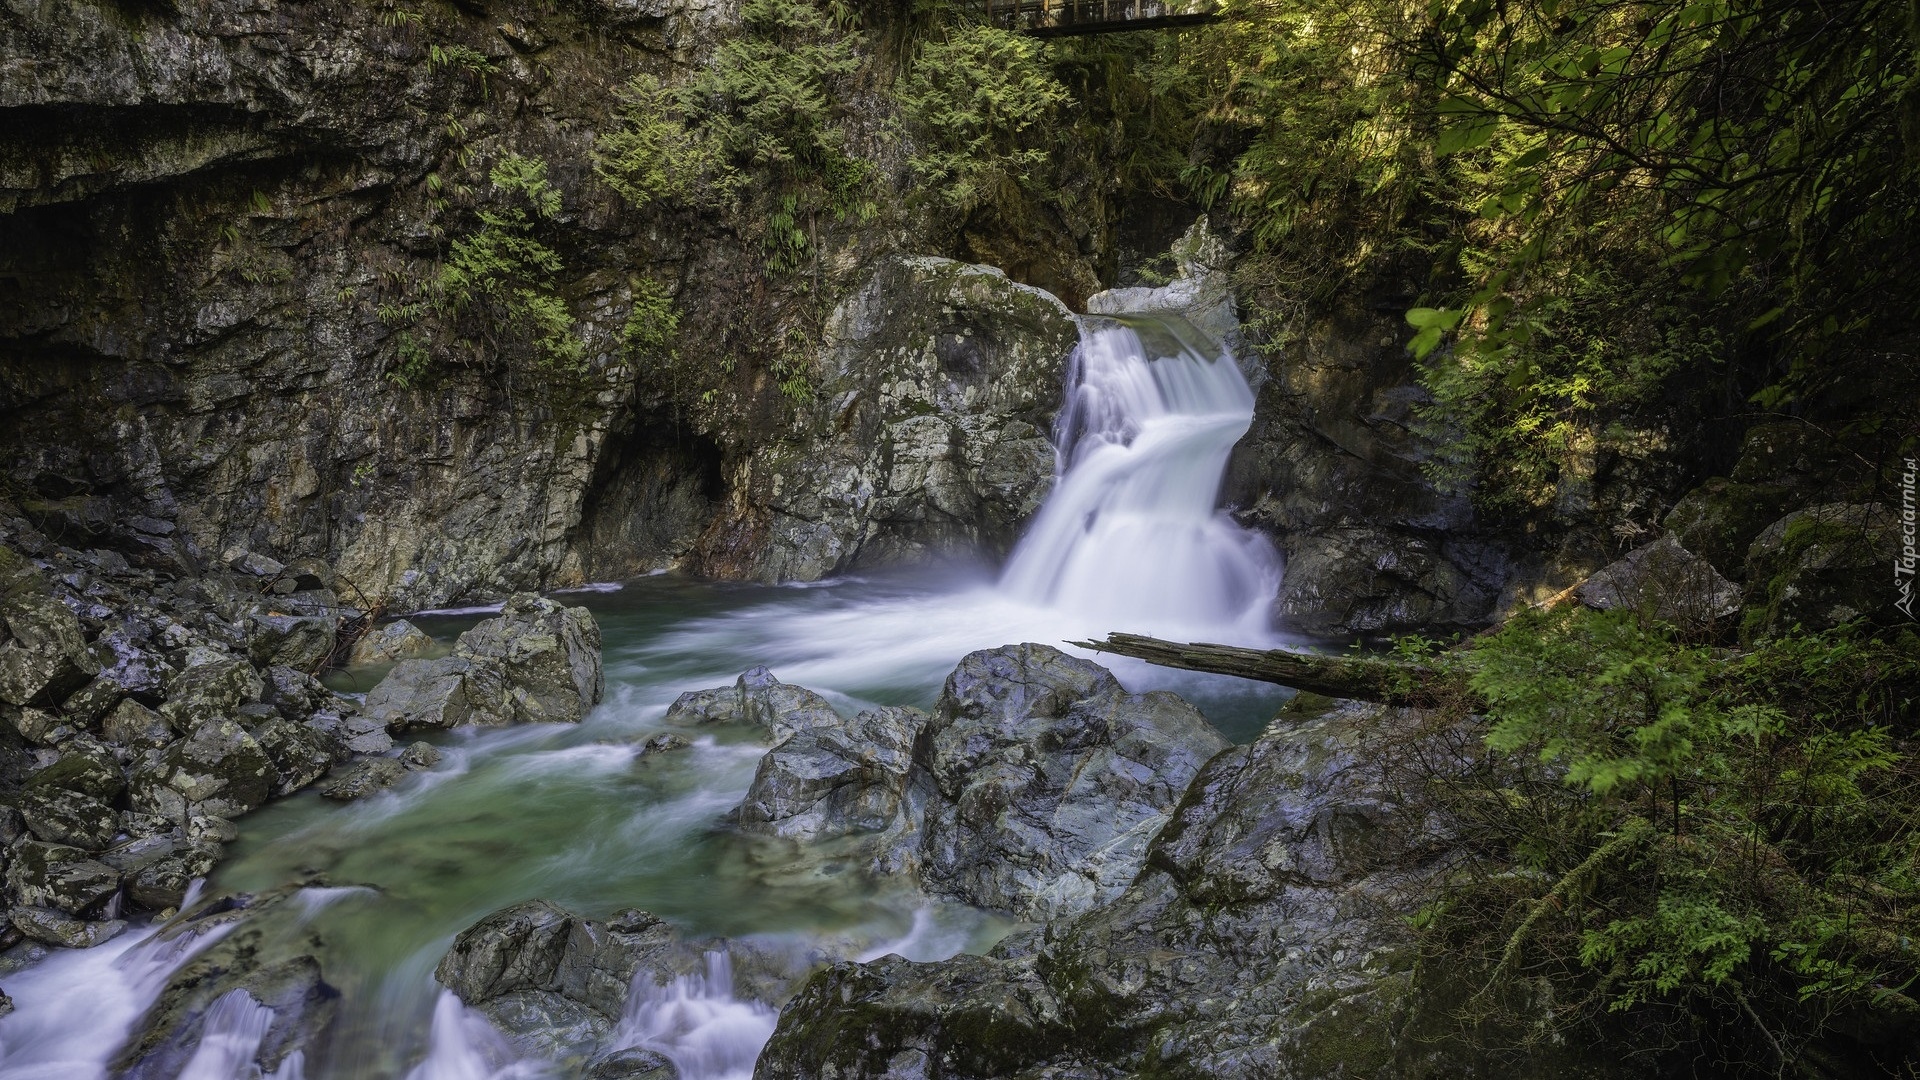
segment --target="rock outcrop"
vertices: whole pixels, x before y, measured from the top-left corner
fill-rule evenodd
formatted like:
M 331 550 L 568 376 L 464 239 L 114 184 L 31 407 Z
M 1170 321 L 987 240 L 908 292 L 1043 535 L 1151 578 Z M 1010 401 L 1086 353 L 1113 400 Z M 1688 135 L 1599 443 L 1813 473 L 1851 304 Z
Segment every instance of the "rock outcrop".
M 1079 340 L 1074 316 L 1053 295 L 1010 281 L 1000 270 L 929 257 L 889 257 L 828 318 L 815 404 L 801 417 L 801 430 L 746 459 L 733 481 L 733 498 L 703 541 L 697 567 L 729 576 L 813 580 L 835 571 L 949 554 L 1006 552 L 1049 489 L 1055 462 L 1049 431 L 1061 397 L 1065 361 Z
M 445 729 L 467 724 L 493 725 L 546 722 L 580 722 L 602 696 L 604 687 L 599 628 L 585 608 L 569 608 L 534 594 L 516 594 L 507 601 L 500 616 L 481 623 L 459 636 L 451 655 L 437 660 L 402 660 L 365 698 L 364 713 L 396 732 L 417 729 Z
M 1502 1055 L 1439 1039 L 1459 988 L 1417 964 L 1403 916 L 1420 905 L 1422 875 L 1434 851 L 1423 813 L 1404 807 L 1380 781 L 1377 747 L 1418 720 L 1406 711 L 1349 703 L 1331 707 L 1289 708 L 1254 744 L 1219 754 L 1201 771 L 1152 843 L 1139 876 L 1114 901 L 1007 939 L 990 954 L 919 964 L 896 957 L 830 966 L 806 982 L 786 1008 L 754 1074 L 761 1080 L 941 1077 L 947 1080 L 1145 1076 L 1215 1080 L 1364 1076 L 1379 1078 L 1616 1076 L 1621 1070 L 1566 1048 L 1540 1045 Z
M 867 711 L 849 720 L 808 712 L 805 723 L 774 724 L 788 733 L 762 761 L 749 792 L 731 817 L 744 831 L 812 844 L 835 841 L 874 873 L 910 873 L 931 893 L 1036 920 L 1081 912 L 1117 895 L 1139 870 L 1148 845 L 1201 765 L 1228 745 L 1194 708 L 1169 693 L 1128 694 L 1104 668 L 1043 645 L 1025 644 L 971 653 L 954 669 L 932 714 L 899 707 Z
M 78 550 L 56 543 L 0 502 L 0 790 L 6 843 L 3 942 L 26 936 L 50 945 L 96 945 L 126 925 L 121 916 L 178 907 L 192 879 L 206 876 L 236 832 L 231 820 L 273 799 L 305 788 L 355 752 L 389 748 L 384 729 L 368 733 L 356 705 L 282 662 L 293 658 L 317 665 L 334 647 L 343 609 L 329 587 L 332 571 L 310 563 L 292 567 L 240 553 L 230 569 L 193 576 L 136 563 L 113 549 Z
M 971 255 L 1082 296 L 1112 244 L 1105 168 L 1076 169 L 1077 199 L 1013 219 L 915 213 L 891 95 L 848 94 L 836 120 L 871 174 L 859 216 L 802 211 L 808 239 L 800 273 L 769 269 L 761 206 L 629 205 L 594 174 L 595 138 L 616 129 L 628 79 L 683 83 L 742 29 L 739 5 L 690 0 L 555 7 L 523 0 L 396 12 L 360 4 L 184 0 L 129 9 L 113 0 L 60 0 L 13 10 L 0 28 L 0 113 L 11 136 L 0 150 L 0 275 L 21 284 L 0 301 L 0 470 L 19 481 L 23 508 L 43 528 L 84 547 L 122 546 L 153 565 L 195 571 L 239 548 L 288 565 L 323 558 L 366 598 L 402 611 L 680 564 L 739 578 L 798 578 L 1012 536 L 1046 478 L 1044 438 L 1072 323 L 1058 302 L 983 268 L 886 259 L 899 251 Z M 564 306 L 581 371 L 546 370 L 510 343 L 482 349 L 420 314 L 452 244 L 474 235 L 497 198 L 489 171 L 514 156 L 541 165 L 561 208 L 539 225 L 559 268 L 535 284 Z M 680 332 L 668 349 L 637 348 L 624 333 L 644 284 L 669 298 Z M 261 659 L 300 666 L 315 629 L 288 611 L 262 625 L 281 637 Z M 872 47 L 901 15 L 880 7 L 855 57 L 875 68 L 895 62 Z M 512 336 L 506 318 L 474 338 Z

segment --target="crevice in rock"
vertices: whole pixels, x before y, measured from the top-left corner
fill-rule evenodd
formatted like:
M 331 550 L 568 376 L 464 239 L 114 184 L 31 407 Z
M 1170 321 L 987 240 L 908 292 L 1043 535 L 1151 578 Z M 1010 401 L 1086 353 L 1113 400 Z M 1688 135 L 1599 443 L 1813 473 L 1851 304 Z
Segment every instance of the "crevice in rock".
M 624 433 L 612 436 L 599 456 L 571 545 L 583 574 L 594 581 L 626 578 L 673 565 L 691 550 L 724 496 L 721 450 L 708 438 L 690 432 L 678 422 L 642 415 Z

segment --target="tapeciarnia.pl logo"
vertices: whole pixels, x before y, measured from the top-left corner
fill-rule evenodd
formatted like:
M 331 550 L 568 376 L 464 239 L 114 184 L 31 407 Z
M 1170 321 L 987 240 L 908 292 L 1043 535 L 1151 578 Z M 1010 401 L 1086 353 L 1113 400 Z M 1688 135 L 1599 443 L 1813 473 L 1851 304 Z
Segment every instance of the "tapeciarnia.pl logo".
M 1914 605 L 1914 587 L 1916 564 L 1920 562 L 1920 553 L 1916 549 L 1916 474 L 1920 474 L 1920 460 L 1908 457 L 1904 462 L 1905 471 L 1901 474 L 1902 506 L 1900 518 L 1901 548 L 1894 565 L 1894 583 L 1898 598 L 1894 605 L 1911 619 L 1915 618 Z

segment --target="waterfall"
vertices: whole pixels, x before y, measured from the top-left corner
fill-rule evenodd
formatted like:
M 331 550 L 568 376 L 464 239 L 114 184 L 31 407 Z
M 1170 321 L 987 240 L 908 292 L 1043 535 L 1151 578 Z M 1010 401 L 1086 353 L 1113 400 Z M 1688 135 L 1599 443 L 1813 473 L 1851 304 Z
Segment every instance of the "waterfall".
M 304 1080 L 304 1054 L 298 1050 L 290 1054 L 273 1073 L 263 1075 L 255 1061 L 274 1016 L 273 1010 L 260 1003 L 246 989 L 234 989 L 216 999 L 208 1010 L 195 1053 L 180 1073 L 179 1080 Z
M 653 984 L 648 971 L 637 974 L 629 998 L 626 1013 L 615 1045 L 621 1048 L 637 1047 L 653 1051 L 673 1062 L 679 1080 L 749 1080 L 760 1049 L 772 1034 L 778 1014 L 766 1005 L 734 998 L 730 958 L 724 951 L 708 951 L 705 974 L 680 975 L 665 985 Z
M 157 933 L 144 936 L 130 931 L 90 949 L 56 951 L 35 965 L 8 976 L 6 986 L 16 1002 L 16 1011 L 0 1019 L 0 1078 L 7 1080 L 96 1080 L 107 1076 L 110 1062 L 140 1020 L 160 996 L 172 974 L 232 929 L 231 923 L 163 938 Z
M 1057 477 L 1054 489 L 1008 562 L 1000 588 L 1015 597 L 1075 615 L 1111 621 L 1111 628 L 1165 633 L 1174 628 L 1224 628 L 1255 634 L 1265 633 L 1280 574 L 1279 558 L 1267 539 L 1237 525 L 1216 503 L 1229 453 L 1251 423 L 1255 398 L 1232 356 L 1175 316 L 1084 318 L 1081 342 L 1069 366 L 1067 397 L 1056 424 Z

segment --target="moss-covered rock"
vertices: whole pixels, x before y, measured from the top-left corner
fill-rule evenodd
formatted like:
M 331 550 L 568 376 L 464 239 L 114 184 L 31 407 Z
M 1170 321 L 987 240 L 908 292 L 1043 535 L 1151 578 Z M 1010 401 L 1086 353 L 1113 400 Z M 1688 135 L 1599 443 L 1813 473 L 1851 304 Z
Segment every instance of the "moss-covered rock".
M 1742 630 L 1747 637 L 1765 636 L 1798 626 L 1810 630 L 1826 630 L 1857 618 L 1889 615 L 1896 598 L 1891 569 L 1899 552 L 1899 529 L 1895 515 L 1879 503 L 1830 503 L 1794 512 L 1771 524 L 1752 542 L 1747 559 L 1747 598 Z

